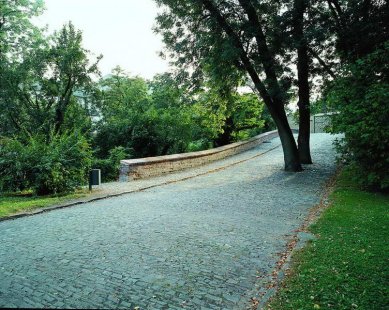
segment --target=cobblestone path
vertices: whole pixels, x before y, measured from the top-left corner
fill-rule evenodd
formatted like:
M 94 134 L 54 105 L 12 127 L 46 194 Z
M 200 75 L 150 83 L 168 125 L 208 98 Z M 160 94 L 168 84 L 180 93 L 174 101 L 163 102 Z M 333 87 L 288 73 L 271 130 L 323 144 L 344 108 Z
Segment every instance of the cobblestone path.
M 292 232 L 300 226 L 309 209 L 318 202 L 325 182 L 335 169 L 334 152 L 332 146 L 333 137 L 326 134 L 314 134 L 312 138 L 312 151 L 315 164 L 308 166 L 302 173 L 287 173 L 282 171 L 283 157 L 281 148 L 276 148 L 260 156 L 222 170 L 175 183 L 143 191 L 23 218 L 0 222 L 0 307 L 67 308 L 179 309 L 244 309 L 253 295 L 259 290 L 257 277 L 271 273 Z M 270 146 L 264 144 L 250 152 L 261 152 Z M 275 145 L 280 142 L 276 139 L 270 144 Z

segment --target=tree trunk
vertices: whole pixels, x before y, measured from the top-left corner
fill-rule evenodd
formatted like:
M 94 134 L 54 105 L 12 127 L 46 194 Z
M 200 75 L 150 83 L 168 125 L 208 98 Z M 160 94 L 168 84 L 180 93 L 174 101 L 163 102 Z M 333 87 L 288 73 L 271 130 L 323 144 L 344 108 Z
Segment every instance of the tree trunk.
M 63 110 L 59 107 L 57 107 L 56 112 L 54 124 L 54 131 L 56 134 L 59 133 L 61 127 L 64 121 L 64 114 Z
M 274 106 L 268 106 L 269 111 L 272 117 L 276 124 L 283 150 L 285 167 L 285 171 L 294 172 L 298 172 L 302 170 L 299 154 L 293 134 L 289 124 L 287 118 L 285 111 L 282 106 L 278 105 L 278 108 L 274 108 Z
M 228 116 L 225 121 L 223 128 L 223 133 L 219 134 L 215 141 L 216 146 L 223 146 L 231 143 L 232 141 L 233 124 L 233 120 L 231 116 Z
M 312 160 L 310 152 L 310 112 L 309 107 L 304 107 L 299 104 L 299 125 L 298 144 L 298 148 L 300 160 L 302 164 L 312 164 Z
M 297 57 L 298 85 L 298 93 L 299 99 L 298 103 L 299 111 L 299 124 L 298 147 L 300 160 L 302 164 L 312 164 L 312 161 L 310 151 L 310 101 L 309 72 L 309 66 L 308 47 L 305 39 L 304 38 L 303 28 L 304 18 L 304 12 L 306 8 L 306 0 L 294 0 L 295 14 L 295 38 L 297 46 Z
M 282 91 L 279 85 L 275 68 L 275 59 L 266 42 L 265 32 L 263 31 L 263 27 L 253 4 L 248 0 L 238 0 L 247 15 L 250 24 L 255 31 L 255 37 L 257 44 L 258 56 L 263 66 L 265 73 L 271 99 L 267 100 L 261 95 L 269 109 L 270 112 L 276 124 L 282 144 L 284 154 L 285 170 L 297 172 L 302 170 L 301 164 L 296 143 L 285 113 Z

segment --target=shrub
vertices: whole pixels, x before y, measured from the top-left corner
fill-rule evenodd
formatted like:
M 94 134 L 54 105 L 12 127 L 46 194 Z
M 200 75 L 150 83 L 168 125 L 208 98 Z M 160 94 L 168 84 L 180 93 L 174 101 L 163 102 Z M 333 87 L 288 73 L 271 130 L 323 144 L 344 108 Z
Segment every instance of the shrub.
M 86 139 L 77 132 L 58 135 L 51 134 L 49 137 L 39 134 L 31 136 L 26 139 L 18 138 L 0 138 L 0 189 L 3 191 L 15 191 L 28 189 L 32 189 L 36 194 L 41 195 L 56 193 L 60 193 L 72 191 L 87 181 L 87 177 L 91 164 L 92 153 L 89 145 Z
M 127 159 L 131 157 L 126 151 L 124 147 L 119 147 L 114 148 L 109 151 L 109 155 L 107 159 L 101 159 L 95 158 L 93 161 L 93 168 L 97 169 L 101 169 L 102 182 L 113 181 L 118 179 L 120 165 L 120 161 L 127 158 Z
M 389 65 L 387 61 L 389 57 L 389 43 L 382 48 L 371 54 L 348 67 L 344 75 L 334 81 L 327 96 L 328 102 L 334 106 L 339 113 L 333 117 L 333 132 L 344 132 L 344 139 L 338 144 L 343 156 L 357 174 L 357 182 L 373 190 L 385 191 L 389 189 L 389 97 Z
M 200 140 L 193 141 L 189 143 L 188 148 L 188 152 L 195 152 L 209 149 L 213 147 L 213 143 L 210 141 L 206 139 L 198 139 Z

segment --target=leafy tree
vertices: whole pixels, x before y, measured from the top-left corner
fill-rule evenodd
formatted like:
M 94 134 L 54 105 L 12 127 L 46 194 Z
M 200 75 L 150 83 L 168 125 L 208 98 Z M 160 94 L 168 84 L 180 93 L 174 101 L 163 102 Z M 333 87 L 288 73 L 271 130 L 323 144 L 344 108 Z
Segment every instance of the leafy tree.
M 81 31 L 77 31 L 73 25 L 70 23 L 62 28 L 60 32 L 55 34 L 53 40 L 53 46 L 49 53 L 49 69 L 52 73 L 48 81 L 48 93 L 53 90 L 56 97 L 54 128 L 55 132 L 59 132 L 65 120 L 65 115 L 69 106 L 71 105 L 71 101 L 75 96 L 75 91 L 81 92 L 85 97 L 91 89 L 91 76 L 99 74 L 97 65 L 102 56 L 99 56 L 96 62 L 91 64 L 88 55 L 89 51 L 85 50 L 82 46 L 82 35 Z
M 33 25 L 30 20 L 31 17 L 39 15 L 43 9 L 43 2 L 34 0 L 16 0 L 12 1 L 4 0 L 0 0 L 0 133 L 7 133 L 12 132 L 15 127 L 19 130 L 14 118 L 19 113 L 13 106 L 13 101 L 14 97 L 10 93 L 10 82 L 18 76 L 22 77 L 24 72 L 19 72 L 18 67 L 20 63 L 24 61 L 24 56 L 27 55 L 36 48 L 44 46 L 44 42 L 40 29 Z
M 1 115 L 5 122 L 1 129 L 3 134 L 8 134 L 22 132 L 27 132 L 31 134 L 35 132 L 49 133 L 52 129 L 57 133 L 64 129 L 63 126 L 66 122 L 68 129 L 75 129 L 77 124 L 66 116 L 68 111 L 83 111 L 80 115 L 88 115 L 86 103 L 81 109 L 79 97 L 87 98 L 91 90 L 91 76 L 98 74 L 97 63 L 89 65 L 88 52 L 82 46 L 82 37 L 81 32 L 76 30 L 70 22 L 51 37 L 47 46 L 38 46 L 33 49 L 18 62 L 12 63 L 2 77 L 1 81 L 3 86 L 0 101 L 2 110 Z M 86 120 L 78 119 L 85 125 Z
M 99 83 L 99 90 L 96 103 L 101 113 L 101 119 L 97 125 L 96 129 L 97 133 L 94 142 L 98 157 L 103 158 L 107 158 L 110 150 L 118 146 L 123 146 L 128 154 L 132 154 L 131 137 L 132 125 L 138 116 L 146 112 L 149 105 L 149 96 L 146 82 L 141 78 L 137 77 L 133 78 L 129 77 L 124 71 L 118 67 L 113 70 L 111 75 L 102 79 Z
M 127 153 L 137 157 L 154 156 L 186 151 L 187 144 L 192 140 L 192 127 L 190 105 L 181 105 L 182 98 L 181 93 L 167 75 L 158 77 L 149 83 L 138 77 L 131 77 L 118 68 L 113 71 L 111 76 L 101 81 L 100 85 L 99 106 L 102 114 L 102 118 L 97 127 L 97 134 L 95 141 L 98 156 L 106 159 L 110 150 L 118 146 L 124 147 Z
M 341 68 L 337 73 L 332 82 L 327 83 L 323 100 L 330 108 L 338 112 L 333 121 L 333 132 L 344 132 L 345 136 L 341 148 L 344 157 L 356 171 L 360 183 L 368 188 L 378 190 L 387 190 L 389 186 L 387 173 L 388 169 L 388 131 L 387 122 L 388 116 L 387 101 L 389 92 L 388 85 L 389 77 L 387 64 L 389 35 L 389 3 L 385 1 L 366 1 L 348 0 L 342 1 L 333 0 L 327 1 L 328 29 L 334 33 L 334 54 L 339 55 Z
M 166 9 L 158 18 L 158 31 L 163 35 L 164 41 L 170 52 L 169 57 L 174 60 L 177 66 L 186 69 L 186 73 L 193 72 L 192 77 L 195 82 L 201 80 L 205 73 L 215 80 L 225 81 L 238 80 L 248 75 L 266 105 L 278 128 L 284 152 L 285 169 L 289 171 L 300 171 L 301 167 L 297 148 L 292 133 L 288 124 L 284 107 L 287 102 L 287 97 L 283 75 L 284 69 L 277 56 L 279 52 L 277 40 L 273 40 L 277 14 L 280 9 L 280 3 L 271 1 L 265 1 L 260 3 L 247 0 L 231 1 L 225 1 L 203 0 L 199 1 L 187 0 L 183 1 L 171 0 L 156 0 L 157 4 L 164 5 Z
M 43 6 L 42 1 L 16 0 L 12 1 L 1 1 L 0 12 L 0 147 L 0 191 L 10 191 L 31 189 L 38 194 L 60 193 L 73 190 L 84 183 L 90 166 L 92 154 L 88 142 L 83 135 L 91 126 L 87 99 L 91 89 L 91 76 L 97 73 L 97 62 L 90 65 L 87 52 L 82 46 L 82 34 L 70 23 L 52 36 L 46 37 L 43 32 L 32 24 L 30 18 L 40 13 Z
M 233 119 L 234 129 L 233 133 L 235 141 L 244 139 L 249 138 L 263 131 L 265 121 L 262 116 L 263 116 L 263 110 L 264 106 L 262 102 L 258 103 L 258 99 L 257 95 L 250 93 L 245 94 L 235 94 L 236 99 L 236 103 L 233 109 Z
M 184 85 L 180 85 L 171 73 L 164 73 L 162 74 L 158 74 L 150 81 L 148 83 L 151 95 L 151 99 L 153 103 L 156 108 L 181 108 L 190 105 L 194 103 L 192 94 Z
M 344 157 L 355 170 L 360 184 L 372 189 L 385 191 L 389 190 L 389 114 L 389 68 L 387 60 L 389 56 L 389 43 L 386 43 L 383 48 L 372 53 L 345 68 L 341 75 L 329 87 L 325 97 L 328 103 L 340 113 L 333 117 L 333 131 L 343 133 L 345 136 L 340 146 Z
M 263 105 L 258 102 L 258 98 L 254 93 L 239 94 L 236 90 L 223 92 L 217 89 L 209 89 L 199 94 L 198 99 L 194 105 L 197 116 L 203 130 L 202 137 L 214 142 L 214 146 L 220 146 L 251 137 L 261 132 L 264 125 L 264 120 L 262 119 Z

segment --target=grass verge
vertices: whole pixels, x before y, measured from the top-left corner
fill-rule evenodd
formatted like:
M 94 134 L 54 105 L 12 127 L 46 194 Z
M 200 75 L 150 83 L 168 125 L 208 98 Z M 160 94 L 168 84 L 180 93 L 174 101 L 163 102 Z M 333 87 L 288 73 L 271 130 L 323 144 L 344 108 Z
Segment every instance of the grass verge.
M 70 200 L 79 198 L 84 197 L 89 193 L 84 190 L 80 190 L 75 193 L 64 195 L 54 195 L 41 197 L 39 196 L 33 196 L 29 193 L 13 194 L 7 194 L 0 197 L 0 218 L 2 218 L 14 214 L 22 212 L 27 212 L 31 211 L 35 209 L 47 207 L 65 202 Z
M 319 238 L 309 243 L 304 249 L 293 254 L 291 270 L 275 297 L 268 304 L 267 309 L 367 309 L 388 309 L 389 273 L 388 213 L 389 207 L 389 196 L 361 191 L 352 181 L 352 173 L 345 170 L 340 174 L 331 198 L 331 206 L 326 210 L 318 221 L 308 229 Z

